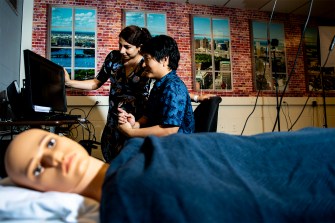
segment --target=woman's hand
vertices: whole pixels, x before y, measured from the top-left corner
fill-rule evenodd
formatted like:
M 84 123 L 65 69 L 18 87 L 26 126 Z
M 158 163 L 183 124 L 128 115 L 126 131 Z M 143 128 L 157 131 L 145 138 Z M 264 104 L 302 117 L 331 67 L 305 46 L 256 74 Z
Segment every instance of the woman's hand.
M 70 76 L 65 68 L 63 68 L 64 72 L 65 82 L 66 85 L 70 80 Z
M 215 94 L 203 94 L 199 95 L 191 93 L 190 94 L 191 99 L 195 102 L 201 102 L 209 99 L 216 96 Z
M 135 121 L 136 121 L 134 116 L 130 113 L 128 113 L 124 110 L 122 108 L 118 108 L 118 121 L 119 125 L 122 125 L 128 123 L 130 124 L 131 128 L 135 125 Z
M 207 100 L 211 98 L 211 97 L 215 97 L 217 95 L 211 94 L 203 94 L 198 96 L 198 101 L 201 102 L 205 100 Z

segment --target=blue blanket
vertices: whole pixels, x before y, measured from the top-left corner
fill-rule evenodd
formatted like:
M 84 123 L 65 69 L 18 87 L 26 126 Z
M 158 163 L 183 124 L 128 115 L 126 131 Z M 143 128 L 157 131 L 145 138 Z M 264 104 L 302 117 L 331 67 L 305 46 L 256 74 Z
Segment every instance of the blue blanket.
M 133 139 L 129 140 L 122 152 L 112 163 L 108 171 L 103 188 L 103 193 L 101 205 L 101 222 L 142 222 L 146 223 L 155 222 L 163 223 L 188 222 L 192 223 L 197 222 L 205 223 L 216 222 L 317 222 L 335 222 L 335 129 L 308 128 L 294 132 L 283 132 L 267 133 L 251 136 L 240 136 L 217 133 L 177 134 L 162 138 L 150 137 L 143 139 Z

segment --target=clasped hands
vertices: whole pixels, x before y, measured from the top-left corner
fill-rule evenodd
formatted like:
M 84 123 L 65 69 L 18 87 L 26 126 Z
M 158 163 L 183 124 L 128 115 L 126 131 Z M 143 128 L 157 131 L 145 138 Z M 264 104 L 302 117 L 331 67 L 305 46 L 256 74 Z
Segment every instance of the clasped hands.
M 127 112 L 121 108 L 118 108 L 118 127 L 120 131 L 127 134 L 129 130 L 134 128 L 135 126 L 136 121 L 134 115 L 131 115 L 133 114 Z

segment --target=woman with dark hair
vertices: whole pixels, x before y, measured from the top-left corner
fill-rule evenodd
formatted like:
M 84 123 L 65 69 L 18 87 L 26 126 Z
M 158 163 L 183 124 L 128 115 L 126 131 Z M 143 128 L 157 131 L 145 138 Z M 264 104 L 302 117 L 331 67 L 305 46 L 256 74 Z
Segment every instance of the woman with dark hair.
M 106 162 L 110 163 L 113 158 L 120 152 L 126 138 L 117 130 L 118 120 L 118 113 L 117 109 L 121 107 L 128 112 L 139 118 L 143 115 L 143 110 L 149 95 L 150 82 L 149 78 L 144 75 L 143 58 L 139 53 L 141 45 L 149 39 L 151 38 L 151 34 L 146 28 L 142 28 L 137 26 L 132 25 L 124 28 L 119 35 L 119 50 L 113 50 L 107 55 L 100 71 L 94 79 L 81 81 L 77 80 L 71 80 L 67 72 L 66 71 L 65 80 L 67 86 L 80 89 L 90 90 L 94 90 L 100 87 L 110 78 L 109 109 L 106 123 L 101 140 L 101 148 L 103 156 Z

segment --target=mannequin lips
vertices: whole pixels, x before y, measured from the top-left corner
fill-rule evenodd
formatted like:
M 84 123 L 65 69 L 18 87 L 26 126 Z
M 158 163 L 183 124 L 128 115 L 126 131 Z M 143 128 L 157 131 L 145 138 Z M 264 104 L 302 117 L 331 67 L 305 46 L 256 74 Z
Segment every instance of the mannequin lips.
M 63 170 L 65 170 L 65 173 L 68 174 L 71 168 L 72 162 L 76 155 L 74 152 L 73 154 L 72 154 L 68 157 L 67 158 L 63 165 Z

